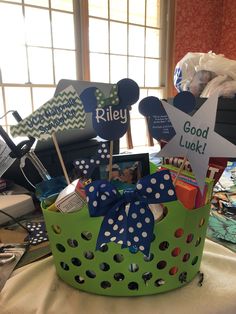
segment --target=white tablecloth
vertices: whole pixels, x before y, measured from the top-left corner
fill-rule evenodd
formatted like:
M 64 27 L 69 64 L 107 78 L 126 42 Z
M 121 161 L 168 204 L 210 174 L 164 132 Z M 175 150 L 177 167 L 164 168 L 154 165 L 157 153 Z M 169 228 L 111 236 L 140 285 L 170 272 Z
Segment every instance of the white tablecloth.
M 0 295 L 0 313 L 3 314 L 129 314 L 133 313 L 138 314 L 216 314 L 236 314 L 236 254 L 225 248 L 207 239 L 205 243 L 204 253 L 201 265 L 201 270 L 204 274 L 204 279 L 203 286 L 199 287 L 197 277 L 190 283 L 179 289 L 169 292 L 150 296 L 138 297 L 109 297 L 94 295 L 77 290 L 69 286 L 57 277 L 52 257 L 30 264 L 15 271 L 7 282 Z

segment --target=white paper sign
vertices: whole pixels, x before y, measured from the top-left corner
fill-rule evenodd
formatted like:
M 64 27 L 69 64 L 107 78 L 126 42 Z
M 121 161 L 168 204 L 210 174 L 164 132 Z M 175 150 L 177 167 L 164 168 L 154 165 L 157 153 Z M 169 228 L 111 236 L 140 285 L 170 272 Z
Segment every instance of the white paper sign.
M 203 191 L 210 157 L 236 157 L 236 146 L 215 132 L 215 124 L 219 94 L 216 92 L 210 96 L 192 117 L 171 105 L 163 101 L 164 108 L 175 130 L 176 134 L 164 147 L 157 155 L 164 157 L 170 157 L 175 156 L 186 157 L 190 163 L 201 191 Z
M 15 160 L 9 156 L 10 151 L 11 152 L 10 148 L 6 145 L 6 143 L 1 140 L 0 141 L 0 178 L 8 168 L 12 165 Z

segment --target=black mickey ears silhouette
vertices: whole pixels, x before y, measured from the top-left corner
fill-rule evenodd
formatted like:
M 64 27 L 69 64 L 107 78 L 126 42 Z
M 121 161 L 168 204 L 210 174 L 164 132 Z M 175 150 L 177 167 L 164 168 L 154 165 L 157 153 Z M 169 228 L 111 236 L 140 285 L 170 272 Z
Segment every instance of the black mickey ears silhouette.
M 146 117 L 148 117 L 148 127 L 151 134 L 154 139 L 168 141 L 176 134 L 173 127 L 160 100 L 156 97 L 152 96 L 150 96 L 141 100 L 139 104 L 139 109 L 140 113 Z
M 120 101 L 120 105 L 123 107 L 127 107 L 132 105 L 136 103 L 138 101 L 139 97 L 139 87 L 137 83 L 134 80 L 126 78 L 121 80 L 117 83 L 118 89 L 118 96 Z
M 158 98 L 153 96 L 149 96 L 141 100 L 139 104 L 139 110 L 141 114 L 148 118 L 148 124 L 149 130 L 154 139 L 168 141 L 175 135 L 175 131 L 161 102 Z M 186 91 L 180 93 L 174 98 L 173 105 L 177 108 L 188 114 L 193 111 L 196 104 L 195 98 L 192 93 Z
M 139 97 L 139 87 L 136 82 L 130 79 L 126 78 L 119 81 L 117 84 L 113 85 L 108 98 L 105 98 L 104 94 L 98 89 L 94 87 L 87 88 L 80 94 L 80 98 L 84 104 L 85 112 L 92 112 L 92 119 L 93 127 L 97 134 L 102 138 L 108 140 L 115 140 L 121 138 L 127 131 L 129 123 L 129 112 L 130 106 L 134 104 L 138 101 Z
M 173 104 L 174 106 L 184 112 L 190 114 L 192 113 L 196 106 L 196 101 L 195 97 L 191 92 L 187 91 L 184 91 L 179 93 L 174 97 Z
M 119 102 L 119 105 L 125 108 L 136 103 L 138 101 L 139 97 L 139 87 L 136 82 L 131 79 L 126 78 L 119 81 L 114 85 L 112 87 L 111 94 L 113 91 L 115 85 L 118 93 Z M 98 105 L 98 102 L 96 96 L 97 92 L 98 94 L 99 89 L 95 87 L 90 87 L 86 89 L 80 94 L 80 98 L 84 105 L 85 112 L 93 112 Z M 113 96 L 108 97 L 112 99 Z M 106 105 L 110 105 L 107 102 Z M 104 94 L 101 91 L 102 95 Z

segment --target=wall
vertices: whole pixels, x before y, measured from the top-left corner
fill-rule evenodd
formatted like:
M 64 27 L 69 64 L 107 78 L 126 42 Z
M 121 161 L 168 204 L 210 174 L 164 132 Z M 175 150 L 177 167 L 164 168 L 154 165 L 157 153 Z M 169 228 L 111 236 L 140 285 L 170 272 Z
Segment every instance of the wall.
M 220 46 L 220 50 L 219 48 L 220 53 L 222 53 L 228 58 L 236 60 L 236 45 L 235 41 L 236 37 L 236 1 L 234 0 L 224 0 L 223 3 L 223 13 L 222 28 Z
M 176 0 L 175 44 L 175 64 L 188 52 L 207 52 L 211 50 L 218 53 L 218 43 L 221 35 L 222 13 L 223 0 Z

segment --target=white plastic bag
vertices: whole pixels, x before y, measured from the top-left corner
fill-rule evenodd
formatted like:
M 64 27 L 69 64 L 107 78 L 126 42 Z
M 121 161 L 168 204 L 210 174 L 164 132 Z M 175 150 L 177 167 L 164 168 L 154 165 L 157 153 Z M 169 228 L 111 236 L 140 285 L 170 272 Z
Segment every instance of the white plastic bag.
M 196 67 L 197 65 L 198 67 L 200 58 L 205 54 L 203 53 L 195 53 L 189 52 L 178 62 L 175 68 L 174 77 L 174 84 L 176 88 L 179 92 L 189 90 L 189 84 L 193 77 L 196 72 Z
M 195 53 L 189 52 L 178 62 L 175 69 L 174 78 L 174 85 L 178 91 L 188 91 L 192 92 L 196 96 L 205 97 L 209 97 L 216 89 L 220 92 L 220 96 L 230 97 L 234 97 L 236 93 L 236 84 L 233 82 L 236 82 L 236 61 L 225 58 L 223 55 L 217 55 L 213 52 L 203 53 Z

